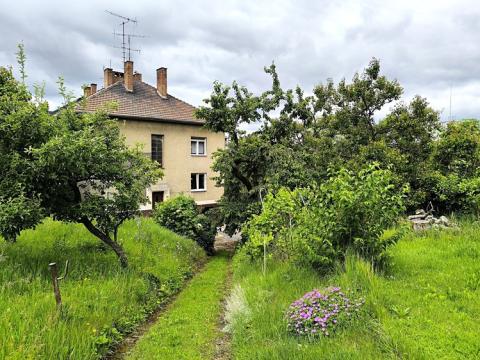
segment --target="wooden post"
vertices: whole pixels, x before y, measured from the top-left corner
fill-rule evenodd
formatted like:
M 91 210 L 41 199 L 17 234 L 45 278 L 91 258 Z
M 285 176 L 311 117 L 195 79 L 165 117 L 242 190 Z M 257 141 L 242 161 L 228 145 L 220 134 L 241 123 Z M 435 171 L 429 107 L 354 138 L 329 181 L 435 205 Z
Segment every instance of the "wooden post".
M 49 263 L 49 268 L 51 272 L 54 293 L 57 307 L 57 309 L 61 308 L 62 303 L 60 291 L 59 286 L 58 273 L 57 264 L 55 263 Z

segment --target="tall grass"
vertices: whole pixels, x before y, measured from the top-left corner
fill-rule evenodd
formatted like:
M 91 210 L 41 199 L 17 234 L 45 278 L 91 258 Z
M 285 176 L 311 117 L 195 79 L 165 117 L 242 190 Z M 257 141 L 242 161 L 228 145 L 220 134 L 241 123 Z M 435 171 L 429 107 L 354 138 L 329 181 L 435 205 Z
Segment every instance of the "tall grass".
M 460 358 L 475 359 L 480 357 L 480 343 L 477 338 L 480 331 L 480 227 L 477 222 L 468 221 L 461 224 L 460 230 L 434 230 L 423 233 L 408 233 L 391 251 L 391 265 L 384 274 L 376 273 L 370 264 L 351 254 L 337 270 L 326 276 L 285 263 L 273 262 L 267 275 L 262 277 L 260 264 L 253 264 L 240 254 L 235 258 L 234 283 L 242 288 L 246 298 L 249 316 L 240 316 L 238 321 L 233 321 L 233 350 L 235 359 L 382 359 L 386 358 L 439 359 L 449 359 Z M 284 314 L 289 304 L 309 290 L 330 286 L 336 285 L 366 298 L 365 315 L 348 329 L 336 334 L 332 337 L 310 341 L 287 334 Z
M 189 277 L 197 264 L 204 259 L 204 252 L 191 241 L 178 236 L 158 226 L 146 219 L 128 222 L 120 228 L 119 240 L 124 246 L 130 259 L 130 269 L 122 270 L 115 255 L 79 225 L 56 222 L 48 219 L 33 231 L 24 231 L 14 245 L 0 241 L 0 359 L 94 359 L 105 353 L 124 333 L 131 331 L 136 324 L 144 319 L 155 306 L 180 288 L 185 278 Z M 66 259 L 71 263 L 67 278 L 60 285 L 64 305 L 60 314 L 56 310 L 48 264 L 56 261 L 62 273 Z

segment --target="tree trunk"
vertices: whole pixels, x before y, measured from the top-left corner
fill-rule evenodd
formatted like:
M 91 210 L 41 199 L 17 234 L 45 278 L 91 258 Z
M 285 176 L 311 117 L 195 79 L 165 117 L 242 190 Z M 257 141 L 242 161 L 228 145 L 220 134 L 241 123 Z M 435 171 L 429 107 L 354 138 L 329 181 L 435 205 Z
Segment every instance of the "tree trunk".
M 101 231 L 96 227 L 93 224 L 89 219 L 83 219 L 82 222 L 87 229 L 95 236 L 107 245 L 111 247 L 118 257 L 122 268 L 128 268 L 128 260 L 125 252 L 122 246 L 118 243 L 114 241 L 106 234 Z

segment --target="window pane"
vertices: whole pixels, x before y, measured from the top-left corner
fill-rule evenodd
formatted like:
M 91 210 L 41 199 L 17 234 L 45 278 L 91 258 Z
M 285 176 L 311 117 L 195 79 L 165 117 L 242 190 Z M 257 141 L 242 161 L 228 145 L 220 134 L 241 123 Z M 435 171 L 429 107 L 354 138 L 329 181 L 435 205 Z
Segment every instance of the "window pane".
M 191 143 L 191 154 L 197 154 L 197 148 L 196 150 L 197 145 L 196 147 L 197 142 L 194 140 L 192 140 Z
M 197 177 L 196 175 L 198 174 L 191 174 L 191 188 L 192 190 L 196 190 L 197 188 Z
M 205 189 L 205 174 L 198 174 L 199 178 L 198 189 L 203 189 L 201 190 Z
M 198 144 L 198 154 L 200 155 L 204 155 L 205 153 L 205 142 L 203 141 L 199 141 Z

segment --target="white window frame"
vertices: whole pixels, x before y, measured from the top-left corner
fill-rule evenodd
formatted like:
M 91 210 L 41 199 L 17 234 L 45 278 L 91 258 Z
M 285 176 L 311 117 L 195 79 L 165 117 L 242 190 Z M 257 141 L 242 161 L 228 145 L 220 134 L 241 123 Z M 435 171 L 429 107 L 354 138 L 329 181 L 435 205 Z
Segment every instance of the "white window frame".
M 191 176 L 196 176 L 196 179 L 197 189 L 191 189 L 191 192 L 206 192 L 207 190 L 207 174 L 205 173 L 191 173 Z M 199 184 L 200 175 L 204 175 L 204 188 L 198 188 Z
M 192 145 L 193 142 L 195 142 L 195 153 L 190 152 L 192 156 L 198 156 L 203 157 L 207 156 L 207 138 L 205 137 L 191 137 L 191 145 Z M 199 153 L 199 143 L 202 142 L 203 142 L 204 146 L 204 153 Z M 191 146 L 190 145 L 190 147 L 191 150 Z

